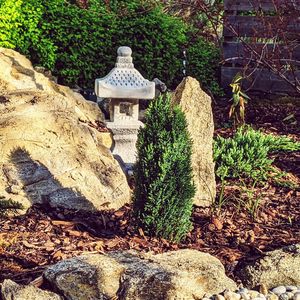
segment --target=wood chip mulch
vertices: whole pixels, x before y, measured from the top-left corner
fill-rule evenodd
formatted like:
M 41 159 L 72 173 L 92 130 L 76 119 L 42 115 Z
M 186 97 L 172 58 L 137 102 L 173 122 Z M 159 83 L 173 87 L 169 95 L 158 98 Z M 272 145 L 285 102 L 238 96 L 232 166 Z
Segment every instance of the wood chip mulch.
M 110 251 L 132 249 L 157 253 L 184 248 L 195 249 L 209 253 L 219 258 L 225 267 L 227 275 L 236 280 L 235 269 L 262 256 L 267 252 L 291 244 L 300 243 L 300 201 L 299 178 L 300 153 L 296 152 L 292 154 L 275 154 L 275 165 L 290 174 L 292 181 L 298 183 L 298 187 L 287 185 L 283 187 L 270 182 L 258 187 L 249 192 L 243 190 L 239 181 L 232 180 L 226 187 L 224 197 L 225 201 L 220 208 L 195 208 L 192 217 L 194 228 L 183 243 L 175 244 L 145 236 L 142 230 L 137 230 L 131 215 L 132 210 L 130 206 L 125 206 L 116 211 L 111 211 L 92 213 L 79 213 L 68 210 L 34 206 L 25 215 L 12 218 L 0 219 L 0 282 L 7 278 L 26 284 L 38 278 L 47 267 L 61 260 L 87 253 L 105 253 Z M 299 138 L 299 120 L 297 126 L 293 124 L 285 124 L 284 117 L 293 113 L 298 119 L 300 109 L 291 108 L 280 110 L 276 105 L 259 110 L 249 107 L 249 113 L 254 124 L 261 128 L 282 134 L 292 134 Z M 215 110 L 215 118 L 218 125 L 224 117 L 224 110 Z M 218 131 L 226 135 L 227 129 L 216 125 Z M 272 126 L 266 125 L 266 114 Z M 268 116 L 273 114 L 273 119 Z
M 193 215 L 194 228 L 184 243 L 172 244 L 165 240 L 151 239 L 140 230 L 136 230 L 132 221 L 130 206 L 125 206 L 116 211 L 90 214 L 81 214 L 65 210 L 52 210 L 50 214 L 45 212 L 50 210 L 43 207 L 32 207 L 26 215 L 0 221 L 0 282 L 6 278 L 10 278 L 17 282 L 28 283 L 40 276 L 44 269 L 60 260 L 86 253 L 103 253 L 115 250 L 133 249 L 141 251 L 151 251 L 157 253 L 184 248 L 189 248 L 207 252 L 219 258 L 225 266 L 228 275 L 234 279 L 234 270 L 238 263 L 254 260 L 268 251 L 279 248 L 285 245 L 300 243 L 300 191 L 291 190 L 287 188 L 276 188 L 269 186 L 260 191 L 263 195 L 263 202 L 255 219 L 252 218 L 247 210 L 232 199 L 222 208 L 222 212 L 218 214 L 207 208 L 195 208 Z M 227 189 L 226 193 L 232 195 L 238 191 L 232 186 Z

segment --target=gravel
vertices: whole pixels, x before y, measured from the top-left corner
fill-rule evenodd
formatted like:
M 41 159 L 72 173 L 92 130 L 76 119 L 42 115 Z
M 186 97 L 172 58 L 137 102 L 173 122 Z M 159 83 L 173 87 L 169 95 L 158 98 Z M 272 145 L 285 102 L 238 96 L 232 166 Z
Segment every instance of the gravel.
M 269 290 L 263 285 L 261 285 L 258 290 L 252 290 L 242 287 L 234 292 L 227 290 L 217 295 L 207 296 L 207 295 L 201 300 L 300 300 L 300 286 L 293 286 L 289 285 L 285 286 L 283 285 L 275 287 Z

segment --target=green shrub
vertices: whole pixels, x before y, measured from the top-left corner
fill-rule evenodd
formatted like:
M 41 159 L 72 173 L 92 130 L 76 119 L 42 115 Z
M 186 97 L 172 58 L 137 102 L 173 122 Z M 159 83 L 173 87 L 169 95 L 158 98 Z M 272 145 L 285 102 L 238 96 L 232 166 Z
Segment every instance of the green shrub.
M 45 33 L 51 40 L 57 48 L 57 57 L 53 73 L 58 76 L 60 83 L 73 86 L 76 84 L 82 87 L 93 87 L 96 78 L 107 73 L 113 65 L 116 54 L 113 43 L 113 39 L 116 31 L 116 21 L 114 15 L 110 13 L 102 6 L 94 4 L 88 9 L 82 9 L 76 5 L 69 4 L 68 2 L 61 0 L 55 5 L 49 0 L 44 3 L 45 11 L 44 17 L 45 19 Z
M 189 42 L 189 46 L 187 48 L 187 56 L 188 60 L 187 69 L 187 75 L 197 78 L 201 83 L 204 88 L 208 89 L 215 95 L 220 96 L 224 94 L 218 82 L 218 71 L 220 64 L 221 59 L 220 56 L 220 50 L 213 43 L 206 40 L 200 36 L 194 41 Z
M 168 15 L 163 12 L 162 8 L 158 6 L 148 10 L 141 11 L 141 8 L 138 6 L 127 11 L 129 12 L 120 18 L 116 35 L 118 45 L 127 45 L 131 47 L 133 51 L 135 67 L 141 71 L 144 76 L 149 79 L 159 78 L 166 83 L 168 87 L 175 87 L 183 79 L 182 64 L 184 44 L 187 42 L 187 26 L 179 19 Z
M 47 68 L 52 69 L 56 60 L 56 54 L 55 56 L 56 47 L 49 37 L 44 35 L 43 25 L 41 25 L 45 8 L 42 4 L 42 0 L 0 0 L 0 46 L 14 49 L 29 57 L 32 61 L 34 63 L 40 64 Z
M 146 116 L 145 127 L 140 129 L 138 136 L 137 147 L 137 162 L 135 168 L 135 178 L 136 184 L 134 202 L 134 207 L 139 225 L 147 234 L 168 239 L 174 241 L 180 241 L 187 233 L 191 228 L 192 199 L 195 193 L 195 188 L 192 182 L 191 153 L 192 142 L 187 131 L 187 125 L 184 113 L 178 107 L 172 108 L 170 102 L 170 95 L 152 101 L 147 111 Z
M 256 180 L 267 180 L 269 172 L 272 168 L 273 159 L 269 158 L 269 153 L 280 151 L 293 151 L 300 150 L 300 143 L 292 141 L 290 138 L 283 136 L 279 137 L 271 135 L 264 134 L 249 127 L 240 127 L 232 138 L 224 138 L 219 136 L 215 139 L 214 146 L 214 159 L 216 163 L 216 175 L 223 180 L 226 178 L 234 178 L 247 177 Z
M 219 93 L 215 77 L 215 68 L 219 60 L 216 49 L 213 44 L 207 43 L 200 38 L 195 43 L 189 42 L 190 31 L 194 30 L 178 18 L 166 14 L 157 1 L 136 0 L 124 1 L 112 1 L 90 0 L 88 8 L 84 9 L 77 5 L 81 1 L 51 0 L 0 0 L 0 46 L 12 48 L 28 56 L 34 64 L 40 65 L 49 69 L 58 77 L 60 83 L 73 86 L 78 85 L 85 88 L 93 88 L 96 77 L 105 76 L 114 65 L 118 46 L 127 45 L 133 49 L 134 63 L 147 79 L 151 80 L 156 76 L 167 84 L 170 88 L 174 88 L 183 78 L 182 68 L 183 50 L 187 48 L 189 67 L 188 74 L 195 77 L 202 82 L 203 86 L 211 89 L 213 93 Z

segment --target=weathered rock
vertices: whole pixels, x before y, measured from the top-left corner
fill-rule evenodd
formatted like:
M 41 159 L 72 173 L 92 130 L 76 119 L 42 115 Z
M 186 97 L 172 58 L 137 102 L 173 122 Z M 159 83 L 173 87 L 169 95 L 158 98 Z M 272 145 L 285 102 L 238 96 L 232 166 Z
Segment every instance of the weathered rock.
M 224 292 L 224 296 L 226 300 L 239 300 L 241 299 L 241 295 L 238 293 L 236 293 L 228 290 Z
M 211 98 L 202 90 L 198 81 L 191 77 L 186 77 L 177 88 L 172 98 L 172 102 L 180 105 L 186 116 L 188 124 L 188 128 L 193 142 L 192 165 L 195 185 L 197 190 L 194 199 L 194 204 L 200 206 L 210 206 L 214 200 L 216 193 L 216 187 L 213 157 L 213 137 L 214 127 L 212 110 L 211 105 Z
M 284 286 L 279 286 L 274 288 L 273 287 L 272 291 L 274 294 L 279 295 L 284 294 L 286 291 L 286 287 Z
M 224 268 L 220 261 L 211 255 L 194 250 L 180 250 L 172 252 L 156 255 L 148 254 L 139 254 L 133 251 L 119 252 L 113 252 L 105 255 L 99 254 L 90 254 L 62 261 L 46 270 L 44 275 L 51 285 L 69 300 L 98 299 L 107 299 L 115 297 L 122 300 L 175 299 L 200 299 L 206 294 L 212 294 L 219 293 L 226 288 L 232 289 L 236 289 L 236 284 L 225 275 Z
M 63 300 L 60 296 L 52 292 L 42 290 L 31 285 L 27 285 L 27 286 L 20 285 L 10 280 L 4 280 L 4 281 L 1 285 L 1 295 L 3 300 Z
M 300 292 L 296 293 L 295 293 L 293 297 L 293 300 L 300 300 Z
M 269 289 L 275 287 L 277 287 L 275 292 L 273 289 L 273 292 L 278 294 L 286 291 L 285 287 L 279 287 L 277 286 L 289 285 L 300 285 L 300 244 L 295 244 L 297 245 L 288 246 L 278 250 L 267 252 L 265 256 L 251 264 L 248 265 L 237 272 L 237 274 L 242 281 L 244 285 L 251 288 L 263 284 Z M 276 292 L 279 288 L 283 290 Z
M 102 134 L 94 128 L 89 126 L 89 122 L 101 121 L 103 117 L 101 112 L 96 104 L 85 100 L 80 94 L 74 93 L 71 89 L 56 84 L 42 74 L 35 71 L 29 61 L 23 56 L 12 50 L 0 48 L 0 112 L 1 116 L 0 127 L 0 188 L 2 197 L 20 202 L 27 208 L 34 203 L 41 203 L 46 202 L 53 206 L 59 206 L 76 209 L 95 210 L 118 208 L 130 201 L 130 191 L 126 178 L 119 165 L 110 152 L 103 144 Z

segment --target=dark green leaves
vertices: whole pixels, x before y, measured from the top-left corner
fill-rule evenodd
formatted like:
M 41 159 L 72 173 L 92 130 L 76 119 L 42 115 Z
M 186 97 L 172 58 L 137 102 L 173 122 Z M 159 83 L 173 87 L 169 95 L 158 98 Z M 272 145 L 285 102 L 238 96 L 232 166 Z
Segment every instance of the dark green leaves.
M 191 155 L 192 142 L 187 131 L 187 125 L 185 117 L 179 107 L 171 108 L 170 96 L 161 97 L 153 101 L 148 109 L 146 117 L 145 127 L 140 129 L 137 142 L 138 158 L 135 168 L 135 177 L 136 183 L 134 207 L 139 224 L 149 235 L 160 237 L 175 241 L 181 240 L 191 228 L 192 199 L 195 192 L 195 188 L 192 182 Z
M 223 138 L 219 136 L 215 139 L 214 146 L 214 159 L 216 163 L 216 174 L 220 179 L 233 178 L 251 178 L 255 180 L 264 180 L 268 178 L 268 174 L 272 167 L 273 160 L 269 156 L 272 152 L 283 151 L 295 151 L 300 150 L 300 143 L 292 141 L 290 138 L 283 136 L 276 136 L 264 134 L 262 132 L 254 130 L 253 128 L 244 126 L 238 129 L 235 135 L 231 138 Z

